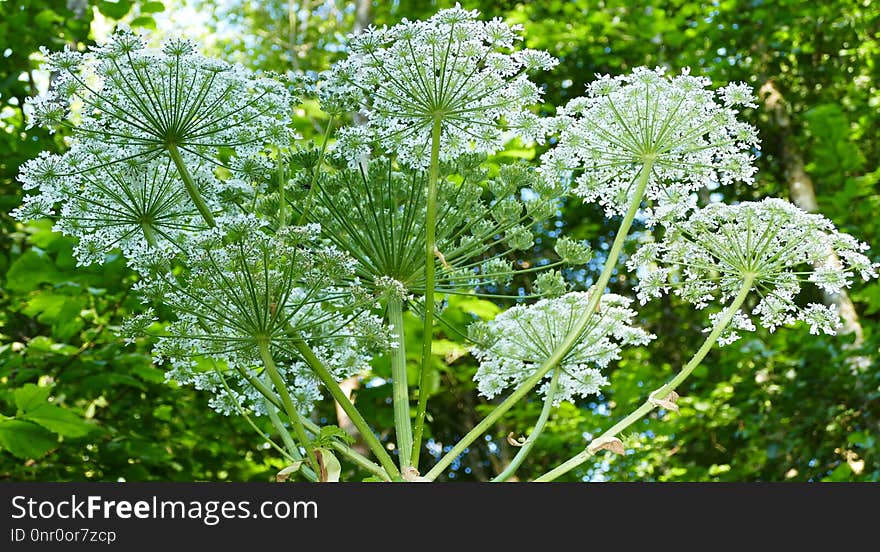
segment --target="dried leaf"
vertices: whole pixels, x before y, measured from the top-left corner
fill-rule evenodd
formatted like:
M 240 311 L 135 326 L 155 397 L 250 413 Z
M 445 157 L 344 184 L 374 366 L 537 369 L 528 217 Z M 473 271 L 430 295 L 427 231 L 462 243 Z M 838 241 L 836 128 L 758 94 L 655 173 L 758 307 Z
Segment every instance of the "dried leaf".
M 317 448 L 314 450 L 319 466 L 319 482 L 338 482 L 341 474 L 341 464 L 332 452 L 325 448 Z
M 594 454 L 600 450 L 607 450 L 615 454 L 621 455 L 625 455 L 625 449 L 621 440 L 616 437 L 607 437 L 603 438 L 599 438 L 590 443 L 587 449 L 591 454 Z
M 404 480 L 408 482 L 431 482 L 427 478 L 421 477 L 417 469 L 413 467 L 406 467 L 401 471 L 401 475 Z
M 678 412 L 679 408 L 676 403 L 679 397 L 679 396 L 675 391 L 671 391 L 664 399 L 659 399 L 653 393 L 649 398 L 649 402 L 654 406 L 674 412 Z
M 302 462 L 300 461 L 292 464 L 286 467 L 280 471 L 276 474 L 276 482 L 284 482 L 288 480 L 290 475 L 298 471 L 301 466 Z
M 507 442 L 512 446 L 517 447 L 521 447 L 526 443 L 526 438 L 524 437 L 515 438 L 514 433 L 510 432 L 507 436 Z

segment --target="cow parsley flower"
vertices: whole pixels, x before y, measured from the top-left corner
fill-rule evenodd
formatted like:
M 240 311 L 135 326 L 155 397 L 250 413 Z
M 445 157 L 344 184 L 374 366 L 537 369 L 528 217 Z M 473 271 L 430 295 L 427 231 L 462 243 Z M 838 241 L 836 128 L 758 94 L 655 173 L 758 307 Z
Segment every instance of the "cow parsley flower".
M 470 336 L 477 344 L 471 351 L 481 364 L 475 376 L 480 393 L 490 399 L 509 387 L 516 387 L 536 372 L 541 365 L 550 358 L 566 338 L 595 289 L 588 292 L 571 292 L 557 298 L 541 300 L 534 304 L 515 306 L 500 314 L 492 321 L 473 324 L 470 329 Z M 554 403 L 595 394 L 608 382 L 600 370 L 619 357 L 622 347 L 629 345 L 643 345 L 655 337 L 630 324 L 637 313 L 629 308 L 631 299 L 612 294 L 604 294 L 601 299 L 598 310 L 581 332 L 575 345 L 559 364 L 560 373 L 558 394 L 554 399 Z M 550 377 L 549 373 L 541 392 L 546 394 Z
M 781 199 L 768 198 L 758 202 L 744 202 L 736 205 L 712 204 L 693 213 L 687 220 L 670 226 L 661 242 L 644 244 L 628 261 L 630 269 L 639 269 L 638 297 L 642 303 L 671 290 L 698 308 L 704 308 L 716 299 L 724 301 L 738 294 L 745 282 L 750 282 L 760 299 L 750 314 L 769 330 L 800 320 L 809 323 L 811 333 L 834 333 L 839 324 L 839 318 L 833 307 L 817 304 L 801 307 L 794 301 L 804 282 L 810 282 L 828 292 L 835 293 L 851 285 L 857 276 L 864 280 L 877 277 L 878 264 L 872 263 L 864 253 L 869 247 L 851 236 L 836 230 L 832 222 L 820 215 L 808 213 Z M 736 340 L 735 330 L 754 331 L 754 325 L 745 312 L 735 317 L 728 333 L 721 338 L 723 344 Z M 840 259 L 839 263 L 833 262 L 832 252 Z
M 340 379 L 365 369 L 373 351 L 388 345 L 389 338 L 379 319 L 364 311 L 363 303 L 369 300 L 351 286 L 338 286 L 352 271 L 352 262 L 346 255 L 332 247 L 320 246 L 316 241 L 317 227 L 288 227 L 274 235 L 265 234 L 258 220 L 251 216 L 222 222 L 225 232 L 215 229 L 203 233 L 187 242 L 187 270 L 182 274 L 149 274 L 137 289 L 149 299 L 161 303 L 172 309 L 177 318 L 159 339 L 154 352 L 161 358 L 170 360 L 172 377 L 188 382 L 199 365 L 195 358 L 206 357 L 235 369 L 248 369 L 261 364 L 260 346 L 268 346 L 280 365 L 295 366 L 300 360 L 296 351 L 296 342 L 305 340 L 334 375 Z
M 440 124 L 440 160 L 450 160 L 465 152 L 496 152 L 511 138 L 518 135 L 527 141 L 542 141 L 544 134 L 543 122 L 528 109 L 540 101 L 542 92 L 527 76 L 531 71 L 552 69 L 558 62 L 545 52 L 525 49 L 514 52 L 514 43 L 520 39 L 521 25 L 509 26 L 498 19 L 483 22 L 478 11 L 467 11 L 456 5 L 422 21 L 404 20 L 393 27 L 371 28 L 350 38 L 350 55 L 333 68 L 330 86 L 347 91 L 356 91 L 369 122 L 369 130 L 355 126 L 340 133 L 340 142 L 357 146 L 350 150 L 352 160 L 366 151 L 369 142 L 376 142 L 410 166 L 423 167 L 429 164 L 434 124 Z M 366 139 L 372 131 L 374 140 Z
M 128 259 L 148 247 L 160 247 L 165 244 L 182 244 L 191 232 L 207 228 L 179 180 L 171 160 L 159 158 L 136 164 L 109 165 L 100 162 L 96 156 L 83 156 L 71 151 L 63 156 L 43 152 L 40 156 L 25 163 L 20 178 L 25 189 L 37 188 L 40 194 L 26 196 L 21 206 L 11 214 L 21 220 L 58 216 L 53 230 L 80 239 L 74 251 L 80 265 L 101 263 L 109 251 L 119 247 Z M 218 197 L 219 193 L 214 187 L 218 182 L 204 165 L 193 170 L 201 195 L 208 198 Z M 93 163 L 95 168 L 75 174 L 77 166 Z
M 551 187 L 546 186 L 535 172 L 520 164 L 503 165 L 496 177 L 489 179 L 480 164 L 484 156 L 470 154 L 441 165 L 438 189 L 438 208 L 435 263 L 437 293 L 463 291 L 504 285 L 514 277 L 513 253 L 533 247 L 533 227 L 555 215 L 559 198 Z M 381 296 L 393 281 L 400 297 L 425 290 L 425 251 L 426 171 L 395 166 L 391 159 L 379 157 L 364 166 L 323 175 L 316 182 L 314 208 L 305 214 L 307 220 L 320 223 L 326 239 L 355 259 L 354 274 L 363 286 Z M 558 244 L 562 261 L 540 267 L 549 270 L 565 264 L 577 264 L 589 256 L 584 244 L 564 239 Z
M 599 201 L 609 216 L 623 214 L 634 199 L 635 184 L 643 168 L 650 169 L 645 197 L 665 205 L 662 218 L 681 216 L 687 208 L 685 202 L 689 193 L 711 183 L 752 182 L 756 170 L 750 150 L 759 147 L 755 128 L 737 119 L 740 106 L 754 106 L 749 89 L 743 84 L 732 84 L 715 91 L 709 89 L 709 79 L 690 75 L 687 70 L 676 76 L 667 76 L 662 68 L 652 70 L 642 67 L 629 74 L 615 77 L 601 75 L 587 87 L 587 95 L 572 100 L 558 112 L 553 124 L 560 133 L 559 144 L 542 157 L 542 169 L 549 178 L 571 178 L 574 193 L 590 201 Z
M 32 123 L 66 126 L 78 139 L 100 142 L 104 148 L 118 150 L 117 162 L 132 157 L 147 156 L 174 147 L 215 163 L 220 161 L 220 149 L 229 149 L 239 158 L 253 157 L 268 144 L 285 148 L 289 145 L 290 95 L 283 83 L 270 78 L 259 78 L 244 68 L 200 55 L 191 41 L 175 38 L 165 41 L 160 49 L 147 48 L 141 37 L 129 31 L 118 31 L 103 44 L 83 54 L 69 50 L 55 53 L 44 51 L 48 68 L 59 75 L 50 91 L 32 101 Z

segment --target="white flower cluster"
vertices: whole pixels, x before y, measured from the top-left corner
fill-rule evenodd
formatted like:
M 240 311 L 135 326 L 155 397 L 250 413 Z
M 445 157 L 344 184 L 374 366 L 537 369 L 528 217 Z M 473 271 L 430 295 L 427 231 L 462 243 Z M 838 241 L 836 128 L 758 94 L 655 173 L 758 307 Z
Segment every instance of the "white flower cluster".
M 205 223 L 190 200 L 170 160 L 158 157 L 136 163 L 113 164 L 105 153 L 84 154 L 67 152 L 64 157 L 44 152 L 25 164 L 20 178 L 26 190 L 37 188 L 39 193 L 25 197 L 23 204 L 11 213 L 19 220 L 29 220 L 56 214 L 56 204 L 60 204 L 54 230 L 79 239 L 74 251 L 79 265 L 100 264 L 113 249 L 119 248 L 127 258 L 132 258 L 149 245 L 183 244 L 189 234 L 206 228 Z M 203 197 L 212 198 L 207 203 L 215 209 L 220 207 L 215 199 L 219 195 L 218 182 L 205 164 L 192 169 Z M 93 167 L 77 174 L 71 173 L 84 164 Z
M 545 52 L 526 49 L 514 51 L 515 42 L 520 40 L 521 26 L 510 26 L 498 19 L 482 22 L 477 11 L 467 11 L 456 5 L 422 21 L 405 20 L 392 27 L 370 28 L 361 34 L 351 36 L 351 53 L 334 67 L 330 83 L 339 93 L 357 94 L 369 125 L 349 127 L 340 132 L 338 150 L 355 163 L 370 152 L 371 143 L 379 143 L 388 153 L 395 153 L 400 161 L 414 167 L 424 167 L 429 164 L 434 122 L 441 124 L 440 160 L 450 160 L 465 152 L 495 153 L 514 135 L 529 141 L 542 141 L 545 133 L 544 123 L 528 109 L 540 101 L 542 92 L 527 76 L 530 71 L 552 69 L 558 61 Z
M 172 145 L 214 163 L 220 162 L 220 148 L 234 151 L 239 164 L 246 159 L 259 159 L 259 153 L 267 144 L 288 148 L 291 96 L 282 82 L 269 78 L 259 78 L 244 68 L 200 55 L 191 41 L 178 38 L 167 40 L 160 49 L 149 49 L 141 37 L 129 31 L 118 31 L 103 44 L 83 54 L 70 50 L 53 53 L 44 50 L 48 68 L 59 75 L 49 92 L 29 101 L 32 111 L 31 123 L 65 127 L 86 143 L 99 142 L 103 148 L 117 148 L 116 161 L 147 157 Z
M 289 227 L 272 235 L 265 234 L 258 219 L 238 216 L 238 220 L 222 221 L 226 231 L 215 229 L 202 233 L 187 243 L 187 270 L 181 275 L 161 272 L 154 266 L 136 288 L 145 297 L 163 303 L 175 312 L 176 318 L 157 341 L 154 352 L 160 360 L 171 364 L 166 377 L 182 383 L 212 390 L 228 398 L 220 374 L 205 370 L 206 359 L 223 366 L 230 386 L 241 385 L 237 398 L 248 397 L 258 413 L 261 400 L 258 391 L 247 384 L 244 373 L 261 373 L 262 360 L 258 350 L 262 343 L 269 346 L 280 370 L 300 397 L 315 397 L 318 384 L 296 352 L 296 340 L 305 340 L 335 377 L 342 379 L 367 369 L 374 352 L 388 346 L 391 338 L 381 320 L 361 310 L 363 300 L 350 288 L 335 288 L 336 282 L 349 276 L 353 268 L 351 259 L 332 247 L 323 247 L 316 243 L 317 227 Z M 133 331 L 144 330 L 150 322 L 149 318 L 128 324 Z M 304 409 L 312 402 L 302 399 Z
M 591 292 L 571 292 L 557 298 L 541 300 L 531 305 L 514 306 L 500 314 L 492 321 L 473 324 L 470 329 L 471 338 L 478 344 L 471 351 L 481 364 L 475 376 L 480 393 L 491 398 L 509 387 L 515 387 L 535 373 L 565 339 L 588 302 Z M 606 294 L 601 297 L 598 310 L 579 335 L 576 344 L 560 363 L 559 392 L 554 398 L 554 404 L 598 393 L 599 389 L 608 383 L 600 370 L 619 357 L 622 347 L 628 345 L 644 345 L 655 336 L 631 325 L 636 312 L 630 309 L 631 299 L 612 294 Z M 546 395 L 550 374 L 541 391 Z
M 560 199 L 552 189 L 543 184 L 535 171 L 522 164 L 503 165 L 495 178 L 489 178 L 482 166 L 483 155 L 469 154 L 440 164 L 437 196 L 438 210 L 436 234 L 436 291 L 454 293 L 469 292 L 475 289 L 507 285 L 516 273 L 510 251 L 531 248 L 537 224 L 550 224 Z M 357 260 L 355 275 L 363 285 L 378 295 L 391 292 L 400 297 L 423 293 L 425 288 L 425 225 L 426 199 L 423 170 L 396 166 L 391 158 L 379 156 L 357 169 L 344 168 L 317 180 L 314 206 L 306 215 L 306 220 L 320 221 L 327 240 Z M 590 259 L 591 251 L 582 243 L 562 238 L 556 245 L 566 264 L 577 264 Z M 501 294 L 503 290 L 494 289 L 493 294 Z
M 71 50 L 54 53 L 45 52 L 47 68 L 59 74 L 50 91 L 29 101 L 30 121 L 50 127 L 64 126 L 69 132 L 70 149 L 60 156 L 44 152 L 22 166 L 19 178 L 26 190 L 37 190 L 12 214 L 21 220 L 57 215 L 57 230 L 80 239 L 76 252 L 80 265 L 103 261 L 105 254 L 118 246 L 129 258 L 134 252 L 169 243 L 182 247 L 187 235 L 208 226 L 196 206 L 209 212 L 235 212 L 241 195 L 254 196 L 254 182 L 269 170 L 266 148 L 289 148 L 291 96 L 283 84 L 268 78 L 257 78 L 245 69 L 198 55 L 190 41 L 175 39 L 167 41 L 160 50 L 148 49 L 140 37 L 124 30 L 111 36 L 106 43 L 82 54 Z
M 808 213 L 781 199 L 768 198 L 758 202 L 743 202 L 735 205 L 713 204 L 695 212 L 686 220 L 670 226 L 661 242 L 644 244 L 628 261 L 630 269 L 639 270 L 638 296 L 642 303 L 671 290 L 698 308 L 704 308 L 714 299 L 726 300 L 736 295 L 748 279 L 761 299 L 750 313 L 768 330 L 800 320 L 809 323 L 811 333 L 834 333 L 839 324 L 839 317 L 834 308 L 819 304 L 810 304 L 803 308 L 794 302 L 804 282 L 811 282 L 828 292 L 835 293 L 851 285 L 856 276 L 866 280 L 877 277 L 878 264 L 873 264 L 864 253 L 869 247 L 847 234 L 837 231 L 832 222 L 820 215 Z M 725 344 L 736 340 L 736 330 L 754 331 L 754 325 L 745 314 L 739 312 L 721 343 Z M 833 262 L 835 254 L 840 262 Z
M 560 134 L 558 145 L 542 157 L 542 170 L 549 179 L 564 178 L 572 180 L 573 192 L 586 200 L 601 203 L 608 215 L 623 214 L 632 202 L 636 181 L 644 168 L 651 167 L 645 197 L 663 206 L 654 218 L 680 217 L 688 207 L 687 197 L 691 192 L 711 183 L 752 182 L 756 170 L 750 150 L 759 146 L 755 128 L 737 119 L 739 106 L 755 107 L 746 85 L 733 84 L 716 91 L 709 90 L 710 79 L 690 75 L 688 71 L 670 77 L 660 68 L 653 70 L 642 67 L 625 76 L 600 76 L 588 86 L 587 95 L 572 100 L 558 112 L 553 124 Z

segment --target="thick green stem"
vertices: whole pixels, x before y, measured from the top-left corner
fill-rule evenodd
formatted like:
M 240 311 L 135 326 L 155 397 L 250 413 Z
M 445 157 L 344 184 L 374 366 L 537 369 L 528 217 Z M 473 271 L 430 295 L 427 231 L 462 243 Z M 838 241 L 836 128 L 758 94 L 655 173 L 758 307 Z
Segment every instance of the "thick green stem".
M 214 219 L 211 211 L 208 207 L 188 169 L 176 145 L 174 144 L 168 144 L 166 148 L 177 168 L 180 176 L 184 183 L 185 188 L 192 201 L 203 218 L 209 226 L 215 227 L 216 223 Z
M 746 299 L 752 288 L 753 278 L 746 278 L 743 282 L 738 294 L 716 322 L 709 335 L 698 350 L 677 375 L 664 385 L 650 394 L 648 399 L 637 409 L 592 441 L 592 443 L 605 443 L 646 415 L 658 406 L 657 401 L 663 401 L 685 380 L 702 361 L 715 344 L 722 333 L 727 327 Z M 588 446 L 586 449 L 552 470 L 537 478 L 535 482 L 547 482 L 555 479 L 580 465 L 595 454 L 598 449 Z
M 152 226 L 148 223 L 142 223 L 141 228 L 148 244 L 152 249 L 158 249 L 158 242 L 156 238 L 155 231 Z
M 535 443 L 542 433 L 545 427 L 552 409 L 558 387 L 558 381 L 560 376 L 561 370 L 557 368 L 553 373 L 547 392 L 542 410 L 533 430 L 526 441 L 521 447 L 508 466 L 497 476 L 491 481 L 496 482 L 503 482 L 509 479 L 515 472 L 529 454 Z
M 400 457 L 399 462 L 402 470 L 410 466 L 413 441 L 411 422 L 410 417 L 409 390 L 407 379 L 407 367 L 402 300 L 398 297 L 390 297 L 388 301 L 388 318 L 397 341 L 398 345 L 392 352 L 391 360 L 392 376 L 392 391 L 396 437 Z
M 434 312 L 436 229 L 437 191 L 439 172 L 439 158 L 442 123 L 440 118 L 435 118 L 432 130 L 432 138 L 429 176 L 427 189 L 426 210 L 426 238 L 424 314 L 423 337 L 419 381 L 418 404 L 416 414 L 412 451 L 412 465 L 417 468 L 419 459 L 427 406 L 428 394 L 426 390 L 427 376 L 432 359 L 433 327 Z
M 307 435 L 299 413 L 289 393 L 285 382 L 279 372 L 269 349 L 268 343 L 261 341 L 258 346 L 261 358 L 268 374 L 282 402 L 285 412 L 290 420 L 298 439 L 306 450 L 308 459 L 310 466 L 317 474 L 321 471 L 314 452 L 310 445 L 310 440 Z
M 322 142 L 318 159 L 313 169 L 312 177 L 309 189 L 297 223 L 299 225 L 304 224 L 308 213 L 310 211 L 317 185 L 317 181 L 323 162 L 334 120 L 332 113 L 329 117 L 323 136 Z
M 601 273 L 595 284 L 587 305 L 569 333 L 549 358 L 506 399 L 501 403 L 458 442 L 424 477 L 432 481 L 447 467 L 472 443 L 484 433 L 505 413 L 516 404 L 555 367 L 561 362 L 580 338 L 584 329 L 597 309 L 600 300 L 615 268 L 632 224 L 639 209 L 652 171 L 654 160 L 647 158 L 639 174 L 631 203 L 622 221 Z
M 354 406 L 331 374 L 305 341 L 298 338 L 294 343 L 299 352 L 331 394 L 331 395 L 347 414 L 361 434 L 365 442 L 389 476 L 393 479 L 400 479 L 400 472 L 361 414 Z

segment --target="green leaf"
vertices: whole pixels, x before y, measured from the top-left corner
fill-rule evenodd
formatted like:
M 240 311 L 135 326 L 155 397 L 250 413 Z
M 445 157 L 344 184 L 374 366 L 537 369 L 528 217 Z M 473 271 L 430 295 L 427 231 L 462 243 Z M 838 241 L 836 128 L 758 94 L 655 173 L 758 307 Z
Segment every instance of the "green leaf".
M 141 27 L 151 29 L 156 29 L 156 23 L 152 16 L 139 16 L 131 21 L 130 24 L 131 27 Z
M 98 8 L 101 14 L 102 14 L 113 19 L 120 19 L 127 15 L 131 7 L 131 3 L 127 0 L 118 0 L 114 1 L 106 0 L 98 2 Z
M 74 413 L 59 406 L 51 404 L 44 404 L 36 409 L 25 414 L 24 418 L 40 425 L 51 431 L 66 437 L 80 437 L 85 435 L 91 431 L 92 427 Z
M 165 6 L 162 2 L 154 1 L 150 1 L 141 5 L 140 9 L 141 13 L 152 13 L 161 12 L 165 10 Z
M 17 420 L 5 420 L 0 422 L 0 446 L 15 456 L 22 459 L 35 459 L 43 456 L 56 446 L 57 440 L 49 431 L 33 423 Z
M 51 392 L 51 387 L 43 387 L 30 383 L 14 390 L 14 398 L 17 409 L 23 413 L 27 413 L 47 404 L 46 402 Z
M 171 421 L 172 417 L 173 409 L 171 405 L 161 405 L 153 409 L 153 416 L 158 419 L 166 421 Z
M 354 442 L 353 437 L 345 431 L 337 426 L 334 425 L 322 426 L 319 433 L 315 438 L 315 444 L 319 446 L 330 446 L 334 439 L 338 439 L 347 444 L 350 444 Z
M 464 311 L 474 315 L 484 320 L 492 320 L 501 310 L 501 308 L 493 302 L 481 299 L 473 299 L 469 298 L 458 302 L 458 307 Z
M 59 281 L 60 275 L 46 255 L 33 250 L 29 250 L 14 261 L 7 272 L 6 288 L 11 291 L 18 292 L 24 292 L 36 289 L 43 283 L 55 283 Z
M 34 22 L 37 28 L 47 29 L 57 22 L 63 21 L 62 17 L 50 9 L 46 9 L 38 13 L 34 18 Z
M 129 369 L 132 373 L 147 382 L 152 383 L 163 383 L 165 380 L 165 372 L 162 370 L 146 364 L 135 364 Z

